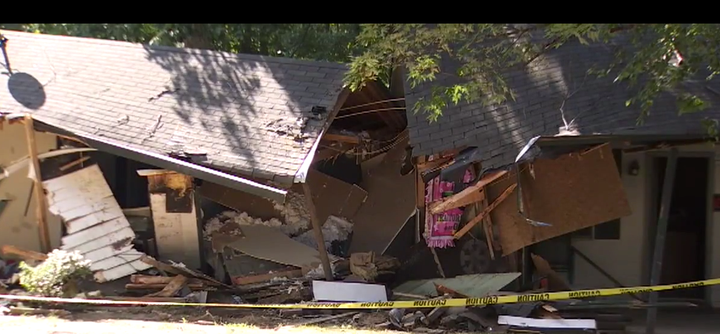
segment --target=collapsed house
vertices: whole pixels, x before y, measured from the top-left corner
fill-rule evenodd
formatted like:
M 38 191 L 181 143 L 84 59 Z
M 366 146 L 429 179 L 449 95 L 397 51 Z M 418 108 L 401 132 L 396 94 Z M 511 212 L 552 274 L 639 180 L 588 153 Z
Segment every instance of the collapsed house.
M 112 281 L 155 266 L 182 273 L 214 286 L 229 284 L 244 287 L 257 283 L 302 278 L 372 282 L 388 272 L 396 276 L 396 294 L 485 297 L 516 280 L 515 290 L 530 289 L 535 275 L 549 280 L 550 289 L 593 288 L 695 280 L 720 275 L 713 253 L 717 218 L 711 200 L 718 187 L 717 147 L 708 144 L 700 121 L 708 112 L 678 117 L 671 95 L 664 96 L 641 127 L 635 124 L 639 111 L 624 106 L 631 92 L 607 79 L 588 77 L 582 64 L 605 61 L 610 55 L 603 47 L 565 45 L 538 58 L 532 69 L 513 76 L 516 100 L 494 107 L 463 103 L 448 108 L 438 122 L 428 123 L 422 114 L 406 109 L 429 93 L 429 86 L 405 87 L 401 71 L 394 72 L 389 88 L 374 81 L 355 93 L 342 87 L 345 65 L 142 45 L 121 42 L 10 32 L 6 58 L 8 94 L 0 94 L 0 110 L 7 121 L 1 130 L 0 160 L 5 176 L 0 182 L 0 223 L 3 227 L 0 243 L 46 252 L 52 248 L 77 249 L 93 259 L 96 280 Z M 695 184 L 698 188 L 678 187 L 673 199 L 686 198 L 705 206 L 669 208 L 673 219 L 657 211 L 670 198 L 661 183 Z M 651 281 L 649 260 L 656 232 L 666 236 L 664 273 Z M 254 300 L 271 303 L 308 300 L 302 293 L 277 299 L 278 292 L 253 292 Z M 315 282 L 313 288 L 327 300 L 342 300 L 335 285 Z M 716 306 L 720 289 L 688 290 Z M 686 180 L 682 183 L 663 176 L 665 166 Z M 169 267 L 146 259 L 145 254 L 176 263 Z M 47 205 L 49 212 L 35 215 L 32 207 Z M 385 288 L 364 286 L 380 297 Z M 210 273 L 214 278 L 187 271 L 185 267 Z M 699 222 L 685 231 L 682 221 Z M 132 285 L 148 279 L 131 275 Z M 696 242 L 697 250 L 681 245 Z M 195 280 L 192 289 L 203 289 Z
M 353 222 L 377 219 L 378 209 L 393 211 L 392 202 L 373 207 L 362 206 L 388 193 L 381 187 L 360 187 L 363 182 L 392 184 L 398 178 L 407 139 L 402 132 L 406 125 L 402 98 L 394 99 L 387 88 L 375 82 L 354 94 L 343 88 L 342 77 L 347 68 L 341 64 L 161 47 L 92 39 L 8 32 L 6 85 L 8 94 L 2 94 L 3 148 L 7 150 L 0 161 L 5 171 L 0 219 L 9 226 L 0 243 L 43 252 L 56 248 L 78 249 L 104 264 L 93 269 L 117 271 L 101 280 L 113 280 L 148 268 L 139 261 L 142 252 L 198 270 L 209 270 L 222 280 L 229 275 L 233 282 L 285 268 L 301 268 L 331 279 L 331 259 L 347 255 L 347 249 L 334 251 L 332 244 L 349 240 Z M 42 217 L 34 216 L 33 182 L 23 168 L 31 163 L 17 164 L 33 145 L 38 150 L 41 173 L 34 178 L 44 185 L 49 212 Z M 34 144 L 28 145 L 22 123 L 31 123 Z M 400 215 L 403 224 L 414 209 L 405 204 Z M 62 207 L 60 196 L 74 201 L 71 207 Z M 76 186 L 85 181 L 95 184 L 91 190 Z M 357 163 L 373 159 L 373 163 L 362 168 Z M 298 249 L 293 259 L 288 247 Z M 259 240 L 253 245 L 242 240 Z M 74 210 L 84 205 L 88 210 Z
M 463 102 L 447 107 L 437 122 L 428 122 L 422 113 L 408 112 L 410 146 L 419 173 L 418 188 L 427 188 L 424 200 L 418 192 L 418 203 L 425 217 L 418 220 L 418 231 L 425 229 L 425 242 L 436 251 L 442 264 L 461 272 L 494 270 L 498 267 L 526 273 L 533 253 L 547 259 L 551 267 L 575 288 L 594 288 L 674 283 L 706 279 L 720 275 L 717 246 L 720 241 L 718 206 L 711 201 L 720 188 L 719 148 L 708 136 L 702 120 L 717 118 L 718 80 L 685 83 L 675 91 L 662 93 L 641 125 L 637 123 L 641 110 L 625 105 L 635 92 L 624 83 L 614 83 L 612 75 L 601 78 L 587 72 L 589 68 L 607 66 L 614 55 L 606 45 L 569 43 L 561 48 L 549 50 L 527 68 L 507 76 L 516 99 L 494 106 Z M 712 107 L 702 112 L 680 115 L 674 97 L 684 92 L 699 94 L 711 102 Z M 659 294 L 663 296 L 700 300 L 717 307 L 720 303 L 720 287 L 707 287 Z M 413 87 L 405 86 L 406 105 L 411 106 L 431 93 L 430 83 Z M 454 84 L 457 77 L 439 75 L 437 84 Z M 442 71 L 454 72 L 454 64 L 444 61 Z M 656 248 L 655 239 L 665 238 L 664 248 Z M 675 171 L 675 175 L 664 176 L 666 170 Z M 526 284 L 533 277 L 523 275 Z M 669 211 L 658 212 L 664 205 Z M 650 265 L 661 261 L 662 267 Z

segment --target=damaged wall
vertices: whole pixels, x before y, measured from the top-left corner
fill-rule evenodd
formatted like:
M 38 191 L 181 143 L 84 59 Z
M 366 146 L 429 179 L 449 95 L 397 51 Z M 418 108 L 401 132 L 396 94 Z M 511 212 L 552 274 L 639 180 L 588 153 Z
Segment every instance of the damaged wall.
M 0 200 L 6 200 L 5 208 L 0 211 L 0 245 L 13 245 L 27 250 L 40 251 L 40 244 L 36 218 L 36 202 L 32 192 L 33 186 L 31 181 L 28 177 L 27 167 L 7 178 L 0 181 Z M 24 125 L 3 123 L 0 127 L 0 166 L 5 166 L 27 155 L 27 144 Z M 57 147 L 57 137 L 51 134 L 36 132 L 36 143 L 39 154 L 49 151 Z M 61 229 L 61 220 L 56 216 L 48 213 L 48 223 L 52 248 L 60 247 Z
M 200 195 L 225 206 L 245 213 L 254 220 L 269 221 L 272 226 L 276 219 L 308 230 L 310 226 L 310 217 L 306 207 L 305 198 L 301 184 L 297 184 L 291 187 L 285 203 L 275 203 L 269 200 L 238 191 L 216 184 L 205 182 L 199 189 Z M 330 215 L 352 219 L 367 197 L 367 192 L 358 186 L 350 184 L 312 169 L 308 173 L 307 182 L 311 190 L 319 221 L 323 224 Z
M 499 230 L 500 241 L 505 255 L 512 253 L 528 245 L 631 214 L 630 209 L 609 144 L 582 153 L 567 155 L 554 159 L 538 159 L 530 164 L 523 164 L 521 168 L 521 182 L 526 215 L 531 219 L 550 224 L 552 226 L 538 227 L 529 224 L 518 212 L 516 197 L 519 188 L 515 189 L 507 200 L 502 202 L 493 212 L 492 220 Z M 489 187 L 489 198 L 495 198 L 510 185 L 516 182 L 516 177 L 512 176 Z
M 624 153 L 622 157 L 622 170 L 626 171 L 631 161 L 638 161 L 641 175 L 634 176 L 623 173 L 622 180 L 632 213 L 630 216 L 621 218 L 620 240 L 595 240 L 579 238 L 573 238 L 572 245 L 625 285 L 634 286 L 643 284 L 642 275 L 643 268 L 640 264 L 644 262 L 643 253 L 643 247 L 647 247 L 647 243 L 643 241 L 645 237 L 645 222 L 647 214 L 645 197 L 647 181 L 645 173 L 648 166 L 644 153 Z M 614 287 L 614 284 L 585 261 L 576 256 L 573 264 L 574 287 L 578 288 L 589 287 Z
M 138 173 L 148 178 L 148 190 L 150 194 L 150 205 L 152 213 L 158 257 L 184 263 L 188 268 L 197 269 L 201 267 L 200 253 L 199 230 L 195 205 L 193 183 L 193 177 L 169 171 L 159 170 L 145 170 Z
M 624 153 L 622 160 L 622 180 L 632 212 L 630 216 L 621 218 L 620 240 L 594 240 L 583 238 L 573 238 L 572 245 L 582 252 L 622 283 L 629 286 L 647 284 L 650 267 L 648 260 L 653 252 L 649 247 L 654 236 L 649 230 L 651 214 L 650 190 L 652 173 L 650 153 L 641 152 L 637 153 Z M 720 277 L 720 213 L 714 211 L 712 225 L 708 228 L 707 239 L 706 278 Z M 574 260 L 574 288 L 590 288 L 613 287 L 613 283 L 599 273 L 582 259 L 576 256 Z M 705 144 L 678 147 L 682 158 L 682 153 L 703 153 L 712 152 L 713 148 Z M 720 148 L 715 148 L 714 193 L 720 193 Z M 710 287 L 710 301 L 714 307 L 720 306 L 720 287 Z M 639 175 L 629 175 L 625 172 L 633 161 L 637 161 L 639 165 Z M 657 152 L 665 152 L 668 150 L 658 150 Z

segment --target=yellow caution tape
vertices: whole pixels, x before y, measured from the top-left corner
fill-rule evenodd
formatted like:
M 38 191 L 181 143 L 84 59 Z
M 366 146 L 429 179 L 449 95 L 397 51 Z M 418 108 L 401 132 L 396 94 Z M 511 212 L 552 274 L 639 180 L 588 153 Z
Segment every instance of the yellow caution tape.
M 448 307 L 477 306 L 561 300 L 643 293 L 702 287 L 720 284 L 720 278 L 668 285 L 643 286 L 624 288 L 617 288 L 555 292 L 501 296 L 489 296 L 477 298 L 468 298 L 433 300 L 401 301 L 350 303 L 313 303 L 291 304 L 235 304 L 213 303 L 163 302 L 127 301 L 73 298 L 60 298 L 10 295 L 0 295 L 0 299 L 26 301 L 78 304 L 158 306 L 192 306 L 199 307 L 232 308 L 281 309 L 379 309 L 406 308 L 425 308 Z

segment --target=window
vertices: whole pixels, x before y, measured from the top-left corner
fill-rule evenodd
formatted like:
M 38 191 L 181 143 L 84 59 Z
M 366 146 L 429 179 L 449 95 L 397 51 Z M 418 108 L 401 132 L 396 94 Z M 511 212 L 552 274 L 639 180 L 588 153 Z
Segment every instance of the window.
M 620 220 L 619 218 L 577 231 L 572 236 L 580 238 L 586 238 L 596 240 L 620 240 Z M 613 149 L 613 154 L 619 174 L 622 175 L 622 150 Z

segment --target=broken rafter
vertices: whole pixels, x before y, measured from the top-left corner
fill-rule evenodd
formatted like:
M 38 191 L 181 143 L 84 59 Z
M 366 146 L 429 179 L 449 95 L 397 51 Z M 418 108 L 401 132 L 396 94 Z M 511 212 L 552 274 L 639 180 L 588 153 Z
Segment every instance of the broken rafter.
M 322 138 L 322 140 L 329 141 L 337 141 L 343 143 L 355 144 L 359 144 L 360 143 L 360 139 L 358 137 L 354 136 L 336 134 L 326 133 Z
M 490 174 L 480 180 L 474 185 L 469 187 L 458 193 L 447 198 L 431 207 L 431 214 L 438 214 L 449 210 L 467 205 L 476 202 L 482 201 L 485 195 L 483 189 L 484 187 L 507 174 L 507 171 L 498 171 Z
M 418 163 L 417 168 L 419 172 L 423 173 L 427 171 L 445 167 L 453 162 L 453 158 L 440 158 L 434 160 Z
M 503 193 L 488 206 L 479 214 L 465 225 L 462 229 L 455 233 L 454 238 L 459 239 L 467 233 L 471 228 L 484 219 L 486 215 L 487 215 L 508 197 L 514 190 L 518 185 L 515 183 L 503 191 Z

